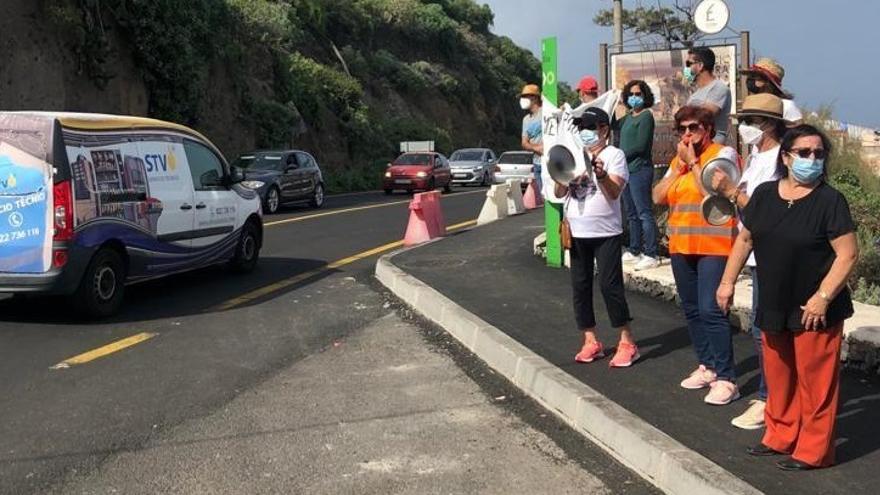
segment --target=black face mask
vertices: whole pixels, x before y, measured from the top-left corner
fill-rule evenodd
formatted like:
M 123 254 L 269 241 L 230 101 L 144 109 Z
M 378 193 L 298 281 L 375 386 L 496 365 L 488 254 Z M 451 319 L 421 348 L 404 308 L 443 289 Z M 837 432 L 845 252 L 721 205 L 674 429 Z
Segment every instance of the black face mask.
M 758 87 L 755 79 L 750 78 L 746 80 L 748 92 L 751 94 L 757 94 L 764 93 L 767 87 L 768 87 L 766 83 L 763 87 Z

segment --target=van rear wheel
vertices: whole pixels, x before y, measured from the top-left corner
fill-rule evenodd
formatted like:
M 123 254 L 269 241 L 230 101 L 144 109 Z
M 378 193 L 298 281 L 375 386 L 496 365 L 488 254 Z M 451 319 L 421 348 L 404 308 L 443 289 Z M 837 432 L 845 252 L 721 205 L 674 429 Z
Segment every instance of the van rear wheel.
M 102 248 L 95 254 L 86 270 L 75 294 L 76 309 L 87 317 L 102 318 L 109 316 L 117 312 L 123 302 L 125 287 L 125 265 L 121 256 L 116 250 L 109 248 Z

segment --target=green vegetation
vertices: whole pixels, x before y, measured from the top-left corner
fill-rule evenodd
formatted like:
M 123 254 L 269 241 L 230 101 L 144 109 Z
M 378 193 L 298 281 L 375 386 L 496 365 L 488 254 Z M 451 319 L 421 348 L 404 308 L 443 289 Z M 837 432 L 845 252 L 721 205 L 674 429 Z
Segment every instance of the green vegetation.
M 208 133 L 229 154 L 247 151 L 225 147 L 223 137 L 247 135 L 254 148 L 301 147 L 315 153 L 331 178 L 337 171 L 347 178 L 334 181 L 329 189 L 375 187 L 375 183 L 362 178 L 374 172 L 372 163 L 393 159 L 401 140 L 435 140 L 440 151 L 450 152 L 454 147 L 482 144 L 501 151 L 518 144 L 520 116 L 515 95 L 524 82 L 540 82 L 540 61 L 507 38 L 489 33 L 494 18 L 490 9 L 471 0 L 151 0 L 43 0 L 43 9 L 72 49 L 78 71 L 101 89 L 113 81 L 116 58 L 131 55 L 149 91 L 149 115 L 194 126 Z M 235 94 L 222 96 L 240 129 L 219 128 L 206 116 L 212 92 L 220 87 Z

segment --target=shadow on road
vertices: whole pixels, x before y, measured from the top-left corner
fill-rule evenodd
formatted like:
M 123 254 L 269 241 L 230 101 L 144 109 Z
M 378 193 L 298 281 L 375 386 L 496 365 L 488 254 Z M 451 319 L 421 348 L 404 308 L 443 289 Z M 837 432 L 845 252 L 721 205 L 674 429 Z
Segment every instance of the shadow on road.
M 118 315 L 98 321 L 102 324 L 114 323 L 137 322 L 199 314 L 219 310 L 218 306 L 256 290 L 282 282 L 325 266 L 326 261 L 311 259 L 262 257 L 253 272 L 246 274 L 235 274 L 221 266 L 208 268 L 130 286 L 126 290 L 125 301 Z M 0 304 L 0 321 L 22 323 L 47 323 L 61 325 L 78 325 L 89 322 L 76 314 L 70 297 L 49 297 L 29 296 L 1 299 Z M 270 292 L 240 305 L 245 306 L 272 299 L 332 275 L 337 270 L 323 270 L 305 279 Z

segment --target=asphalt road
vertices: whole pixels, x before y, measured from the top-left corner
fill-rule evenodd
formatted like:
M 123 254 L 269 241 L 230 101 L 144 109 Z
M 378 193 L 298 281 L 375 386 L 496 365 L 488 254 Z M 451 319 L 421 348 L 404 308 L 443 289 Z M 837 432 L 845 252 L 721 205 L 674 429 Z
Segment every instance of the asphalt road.
M 121 314 L 98 324 L 73 320 L 62 300 L 0 298 L 0 488 L 0 493 L 39 493 L 62 478 L 93 469 L 114 454 L 137 450 L 158 432 L 191 419 L 206 416 L 264 379 L 386 314 L 380 294 L 368 287 L 376 255 L 353 259 L 349 258 L 402 239 L 408 215 L 408 195 L 386 196 L 380 192 L 330 197 L 322 210 L 293 207 L 266 218 L 265 242 L 258 267 L 252 274 L 240 276 L 215 268 L 131 287 Z M 484 199 L 483 189 L 464 188 L 444 196 L 443 207 L 448 225 L 474 220 Z M 87 351 L 144 332 L 157 335 L 131 347 L 90 362 L 64 369 L 50 369 L 56 364 Z

